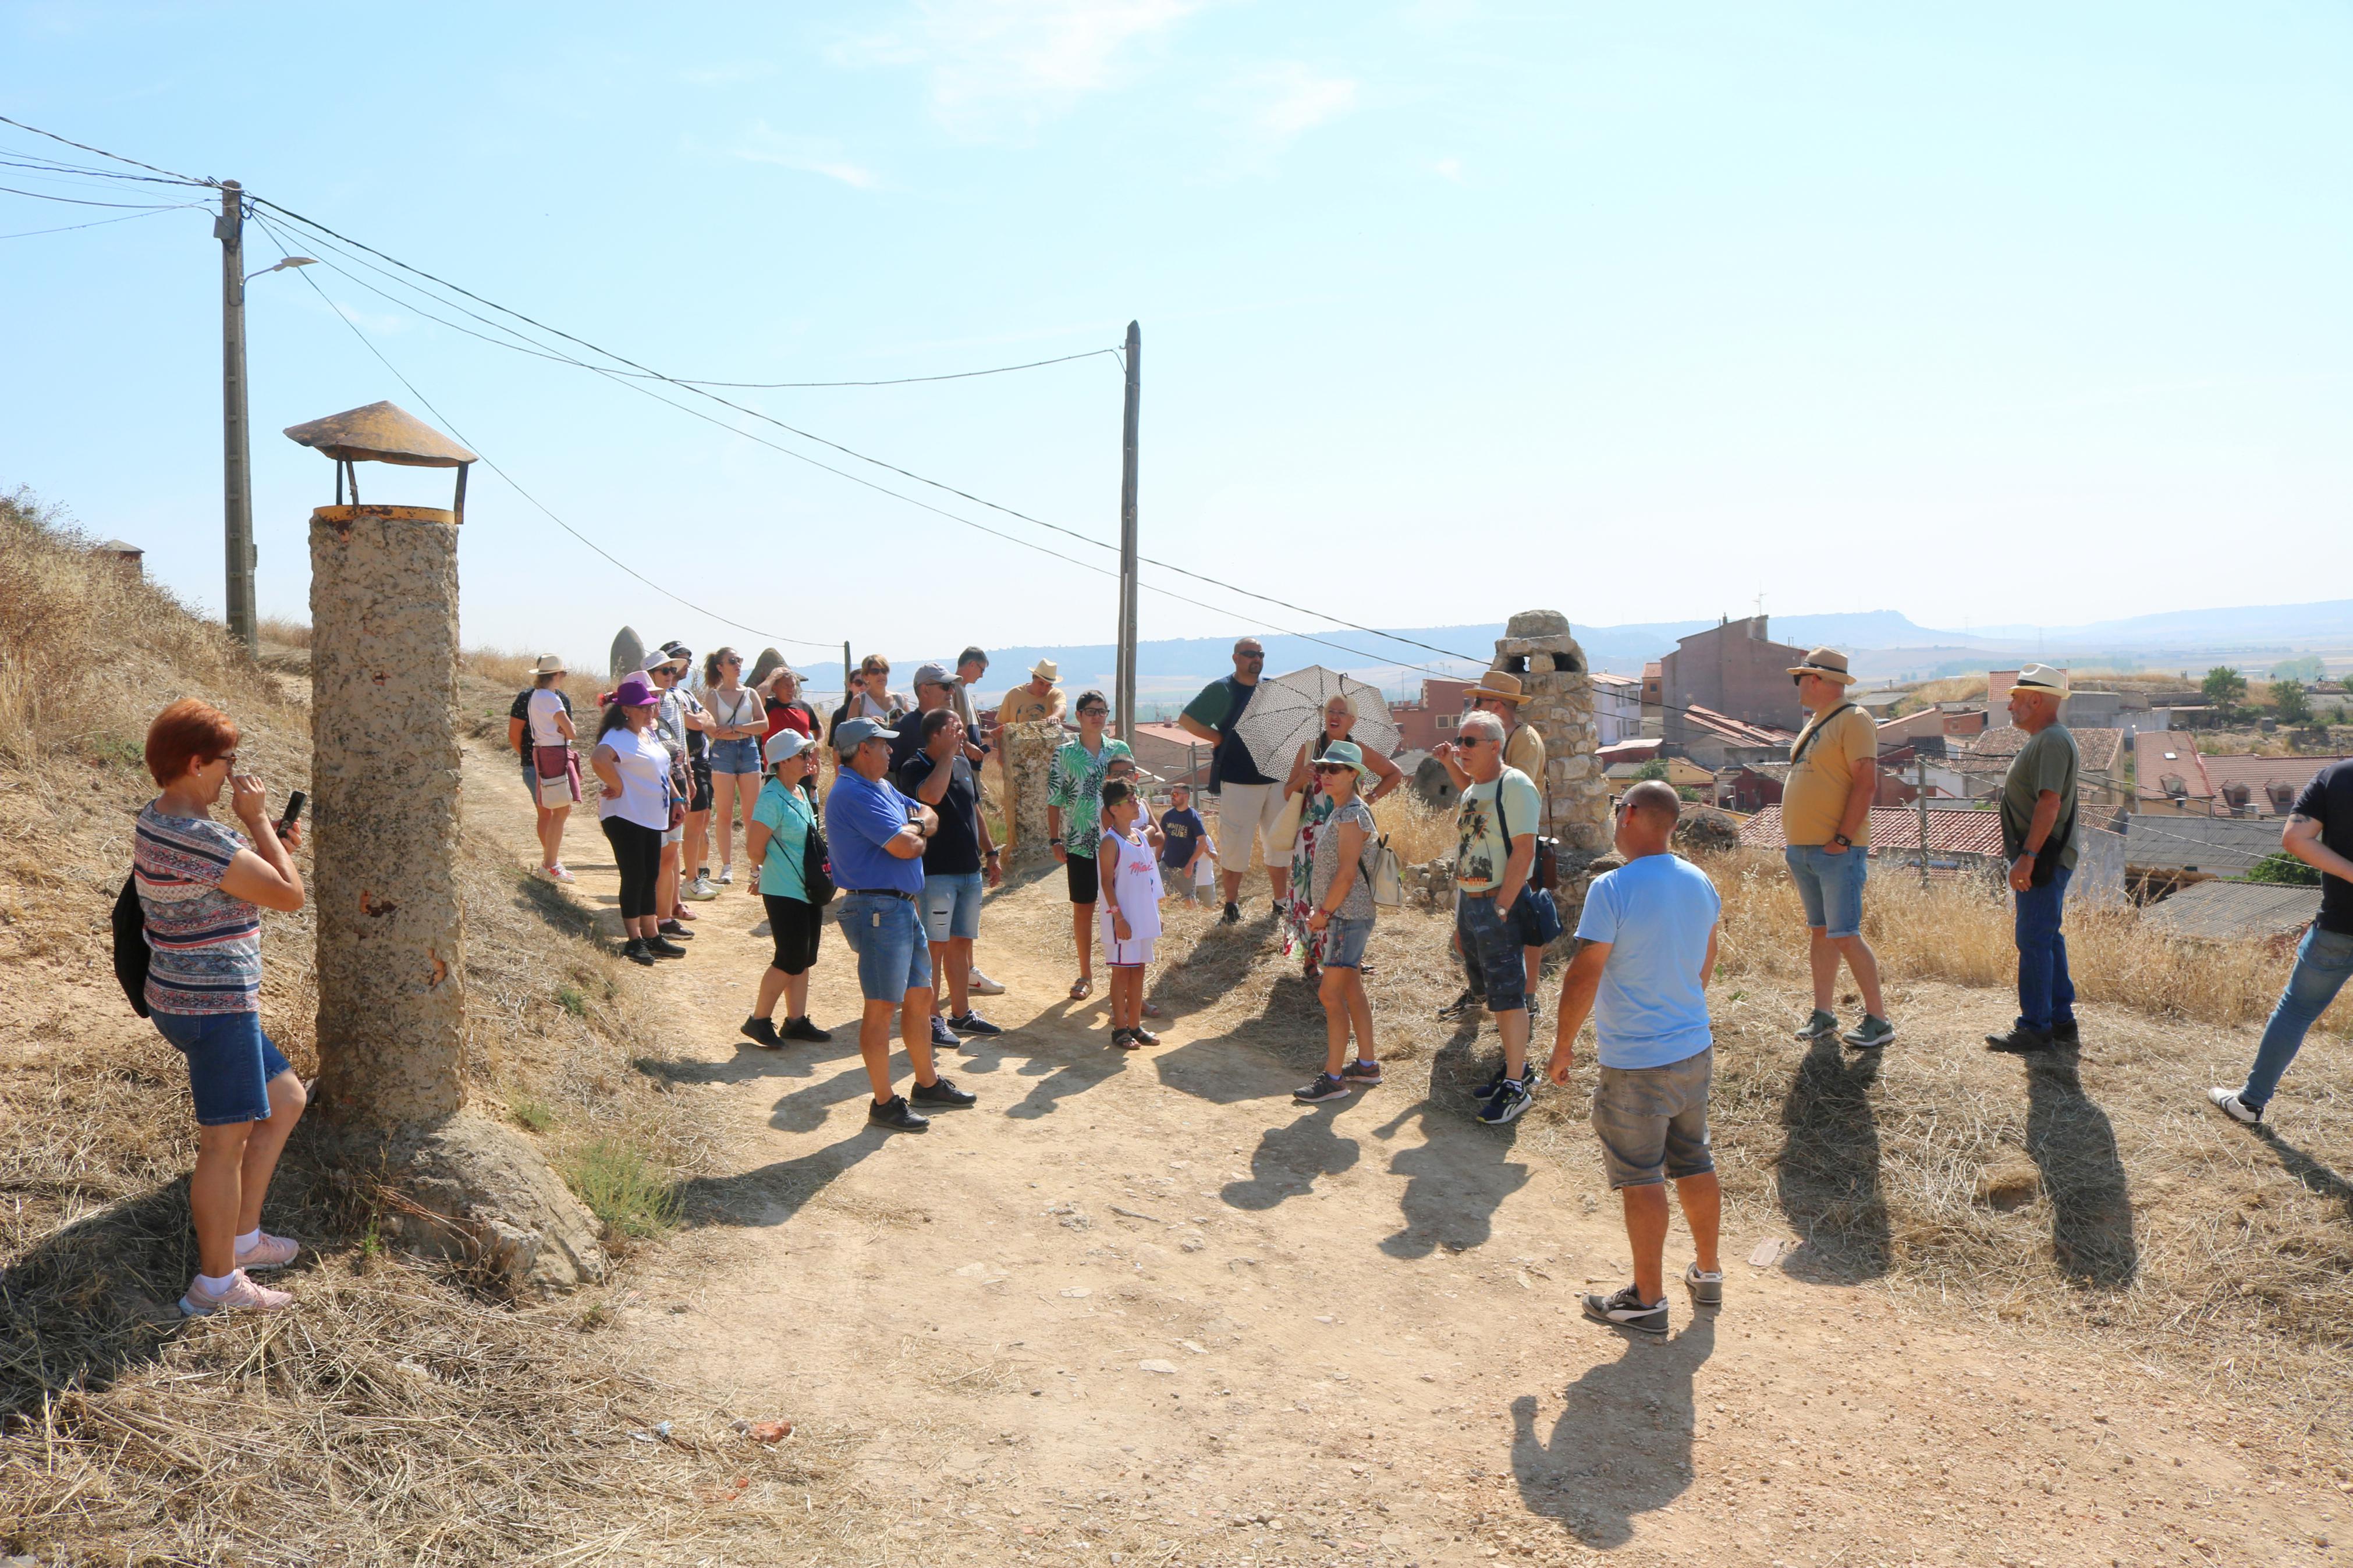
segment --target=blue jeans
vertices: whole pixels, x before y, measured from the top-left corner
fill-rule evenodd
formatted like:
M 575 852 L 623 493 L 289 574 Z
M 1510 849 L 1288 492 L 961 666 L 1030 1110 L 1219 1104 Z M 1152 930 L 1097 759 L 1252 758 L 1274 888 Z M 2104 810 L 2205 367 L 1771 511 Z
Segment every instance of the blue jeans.
M 2065 890 L 2072 877 L 2072 868 L 2062 867 L 2047 886 L 2015 894 L 2014 940 L 2018 952 L 2019 1026 L 2048 1034 L 2055 1026 L 2073 1024 L 2075 993 L 2069 973 L 2062 924 Z
M 943 944 L 954 939 L 976 940 L 985 889 L 984 873 L 977 871 L 959 874 L 926 873 L 923 899 L 923 921 L 930 942 Z
M 2353 934 L 2326 931 L 2316 923 L 2308 930 L 2298 950 L 2295 970 L 2267 1024 L 2240 1100 L 2253 1110 L 2267 1105 L 2281 1077 L 2297 1054 L 2308 1028 L 2325 1012 L 2353 973 Z
M 289 1069 L 289 1063 L 260 1027 L 258 1013 L 248 1011 L 211 1015 L 184 1015 L 156 1011 L 151 1019 L 160 1034 L 185 1058 L 197 1121 L 206 1126 L 263 1121 L 270 1116 L 267 1084 Z
M 1488 1011 L 1497 1013 L 1525 1009 L 1527 1005 L 1521 936 L 1514 921 L 1497 913 L 1494 896 L 1462 893 L 1457 907 L 1457 929 L 1465 962 L 1480 977 Z
M 883 894 L 846 894 L 839 903 L 838 921 L 844 940 L 857 956 L 861 992 L 865 1001 L 899 1003 L 909 990 L 932 986 L 927 938 L 917 902 Z
M 1860 845 L 1832 855 L 1822 846 L 1792 846 L 1785 847 L 1785 861 L 1799 896 L 1809 927 L 1824 929 L 1828 938 L 1840 939 L 1859 935 L 1868 856 Z

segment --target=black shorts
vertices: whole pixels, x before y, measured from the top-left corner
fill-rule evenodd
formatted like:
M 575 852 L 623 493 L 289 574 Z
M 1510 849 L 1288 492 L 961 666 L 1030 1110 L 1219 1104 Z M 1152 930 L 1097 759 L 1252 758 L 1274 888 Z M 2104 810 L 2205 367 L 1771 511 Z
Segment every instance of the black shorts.
M 1070 901 L 1075 904 L 1091 905 L 1098 900 L 1100 874 L 1099 862 L 1095 857 L 1071 851 L 1066 861 L 1066 879 Z
M 691 813 L 711 811 L 713 804 L 712 771 L 708 756 L 689 761 L 691 786 L 688 809 Z
M 812 966 L 818 955 L 822 927 L 822 910 L 806 901 L 786 897 L 763 895 L 774 946 L 773 966 L 788 975 L 801 975 Z

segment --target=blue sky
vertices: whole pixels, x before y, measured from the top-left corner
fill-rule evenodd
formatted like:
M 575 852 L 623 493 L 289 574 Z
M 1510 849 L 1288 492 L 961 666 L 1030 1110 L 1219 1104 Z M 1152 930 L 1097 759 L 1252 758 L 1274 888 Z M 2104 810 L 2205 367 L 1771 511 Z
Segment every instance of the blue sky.
M 1374 625 L 1481 621 L 1541 604 L 1588 623 L 1897 607 L 1926 625 L 2066 624 L 2177 607 L 2341 595 L 2352 558 L 2353 16 L 2341 5 L 1535 5 L 934 0 L 863 5 L 411 7 L 364 28 L 316 7 L 0 5 L 0 112 L 174 169 L 226 178 L 451 280 L 674 375 L 755 382 L 946 373 L 1105 347 L 1143 321 L 1145 552 Z M 688 599 L 762 629 L 913 656 L 963 644 L 1108 640 L 1113 583 L 859 488 L 601 378 L 465 339 L 320 267 L 307 273 L 468 438 L 574 526 Z M 1 242 L 0 484 L 27 484 L 95 530 L 145 544 L 155 572 L 203 605 L 219 604 L 217 250 L 199 213 Z M 1120 377 L 1100 356 L 1019 374 L 921 386 L 741 394 L 773 416 L 1105 542 L 1116 538 Z M 304 613 L 307 508 L 331 498 L 328 464 L 277 436 L 282 426 L 385 396 L 430 419 L 298 273 L 249 290 L 260 603 Z M 462 555 L 468 640 L 594 656 L 621 621 L 696 645 L 764 640 L 662 600 L 576 546 L 494 476 L 477 470 Z M 1220 609 L 1145 595 L 1145 637 L 1319 625 L 1164 576 Z M 104 214 L 0 195 L 0 234 Z M 1111 556 L 933 492 L 915 491 L 1011 532 L 1110 563 Z M 370 499 L 429 500 L 441 476 L 371 475 Z

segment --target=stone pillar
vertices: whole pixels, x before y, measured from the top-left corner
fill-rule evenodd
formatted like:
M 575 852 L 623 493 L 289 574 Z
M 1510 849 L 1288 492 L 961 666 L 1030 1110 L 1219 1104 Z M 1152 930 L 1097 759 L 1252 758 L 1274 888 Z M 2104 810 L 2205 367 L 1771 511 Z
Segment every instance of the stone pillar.
M 1050 856 L 1052 838 L 1048 830 L 1047 795 L 1054 756 L 1067 737 L 1060 722 L 1049 720 L 1001 726 L 996 733 L 1006 790 L 1005 811 L 1016 858 L 1028 860 Z
M 1507 623 L 1506 637 L 1496 641 L 1493 668 L 1517 673 L 1529 700 L 1519 711 L 1519 721 L 1535 726 L 1546 744 L 1546 777 L 1538 783 L 1546 803 L 1549 831 L 1566 848 L 1597 856 L 1611 848 L 1608 793 L 1595 753 L 1599 747 L 1590 677 L 1580 647 L 1570 635 L 1567 619 L 1556 611 L 1535 610 L 1514 614 Z
M 403 1215 L 408 1240 L 463 1255 L 517 1284 L 560 1289 L 603 1274 L 594 1224 L 529 1143 L 502 1126 L 466 1112 L 464 924 L 455 880 L 459 777 L 454 701 L 459 642 L 456 514 L 431 508 L 354 504 L 316 509 L 311 518 L 314 847 L 311 890 L 318 912 L 318 1111 L 351 1163 L 405 1187 L 421 1214 Z

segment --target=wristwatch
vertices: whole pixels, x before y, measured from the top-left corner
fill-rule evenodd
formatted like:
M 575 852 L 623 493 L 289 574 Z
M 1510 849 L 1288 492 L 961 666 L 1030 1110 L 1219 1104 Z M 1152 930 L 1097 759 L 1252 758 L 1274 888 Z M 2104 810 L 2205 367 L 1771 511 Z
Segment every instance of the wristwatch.
M 1850 848 L 1853 847 L 1853 842 L 1849 837 L 1842 833 L 1833 834 L 1833 842 L 1843 847 Z

